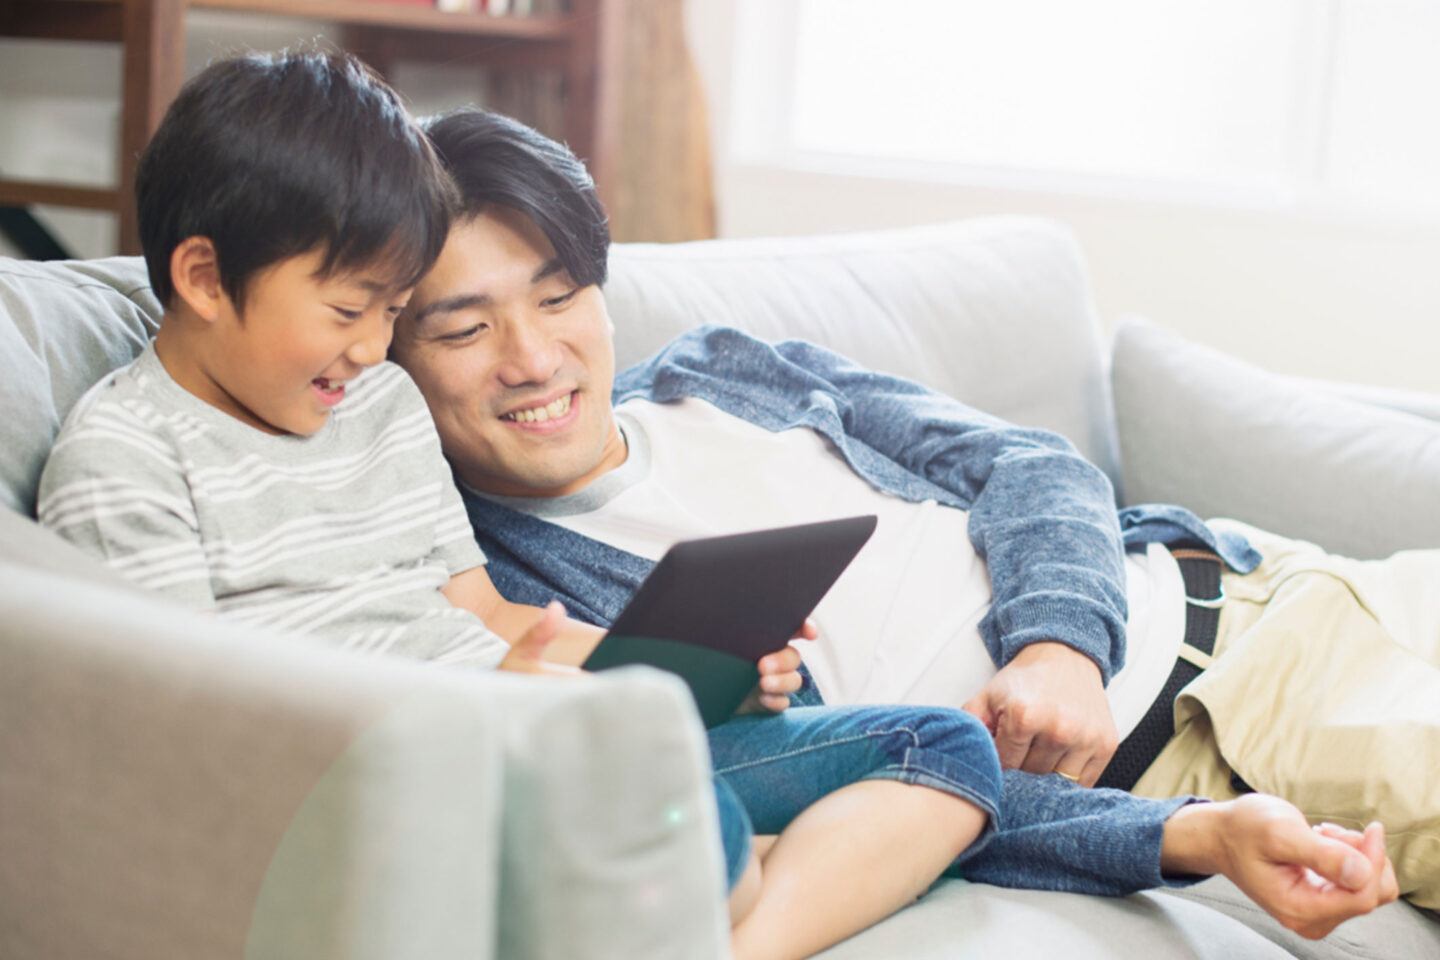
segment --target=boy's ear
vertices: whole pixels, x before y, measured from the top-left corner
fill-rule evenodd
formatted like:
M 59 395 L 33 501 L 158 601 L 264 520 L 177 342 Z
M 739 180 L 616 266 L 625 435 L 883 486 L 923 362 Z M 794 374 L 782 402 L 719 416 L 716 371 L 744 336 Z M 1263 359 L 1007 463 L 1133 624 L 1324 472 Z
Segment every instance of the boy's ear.
M 182 240 L 172 252 L 170 264 L 172 285 L 176 295 L 201 319 L 212 322 L 220 316 L 222 304 L 227 298 L 220 281 L 218 261 L 213 243 L 207 237 L 193 236 Z

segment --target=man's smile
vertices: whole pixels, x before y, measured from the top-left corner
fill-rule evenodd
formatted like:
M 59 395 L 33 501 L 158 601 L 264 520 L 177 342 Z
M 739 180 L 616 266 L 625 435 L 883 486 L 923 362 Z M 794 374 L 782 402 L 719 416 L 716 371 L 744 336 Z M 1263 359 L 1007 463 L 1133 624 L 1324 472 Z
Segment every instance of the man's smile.
M 513 409 L 501 415 L 501 420 L 518 428 L 533 432 L 555 432 L 569 425 L 577 415 L 578 410 L 579 390 L 562 393 L 554 397 Z

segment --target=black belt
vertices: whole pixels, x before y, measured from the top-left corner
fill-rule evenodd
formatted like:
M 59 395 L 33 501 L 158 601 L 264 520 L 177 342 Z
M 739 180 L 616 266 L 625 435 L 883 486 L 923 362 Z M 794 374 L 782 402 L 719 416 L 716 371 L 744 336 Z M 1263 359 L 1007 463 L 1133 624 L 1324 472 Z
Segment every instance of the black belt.
M 1214 554 L 1203 550 L 1172 550 L 1180 568 L 1186 595 L 1186 618 L 1182 652 L 1161 691 L 1138 725 L 1120 745 L 1096 785 L 1130 791 L 1174 735 L 1173 705 L 1179 691 L 1202 672 L 1203 668 L 1185 657 L 1206 661 L 1213 653 L 1223 595 L 1221 588 L 1222 560 Z

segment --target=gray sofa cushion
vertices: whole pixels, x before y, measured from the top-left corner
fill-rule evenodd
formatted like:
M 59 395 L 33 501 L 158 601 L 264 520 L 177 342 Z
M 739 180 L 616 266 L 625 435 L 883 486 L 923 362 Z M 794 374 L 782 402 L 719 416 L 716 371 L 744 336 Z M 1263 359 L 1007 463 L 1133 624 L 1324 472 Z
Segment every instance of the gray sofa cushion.
M 1141 321 L 1123 323 L 1115 338 L 1112 372 L 1127 502 L 1176 502 L 1206 517 L 1230 516 L 1285 535 L 1313 541 L 1332 551 L 1362 558 L 1382 557 L 1404 548 L 1440 547 L 1440 511 L 1434 507 L 1440 487 L 1440 424 L 1416 415 L 1363 403 L 1268 373 Z
M 39 475 L 54 438 L 66 414 L 83 393 L 104 374 L 136 356 L 157 327 L 162 310 L 150 290 L 142 261 L 135 257 L 103 260 L 42 263 L 0 259 L 0 409 L 6 412 L 0 423 L 0 504 L 33 516 Z
M 1100 336 L 1081 254 L 1073 236 L 1058 223 L 1004 216 L 907 229 L 820 237 L 619 245 L 612 251 L 607 300 L 616 329 L 617 364 L 622 367 L 645 357 L 683 331 L 706 323 L 733 326 L 769 340 L 800 338 L 831 348 L 869 367 L 910 378 L 1012 422 L 1060 431 L 1119 485 L 1112 416 Z

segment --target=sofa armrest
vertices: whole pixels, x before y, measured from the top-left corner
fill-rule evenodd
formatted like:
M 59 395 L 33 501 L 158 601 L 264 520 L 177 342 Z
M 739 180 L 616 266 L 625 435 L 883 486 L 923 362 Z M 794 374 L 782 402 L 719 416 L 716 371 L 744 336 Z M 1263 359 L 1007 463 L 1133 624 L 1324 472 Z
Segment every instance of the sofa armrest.
M 647 671 L 611 679 L 542 681 L 355 656 L 226 624 L 129 591 L 0 562 L 0 955 L 17 960 L 57 956 L 390 958 L 575 956 L 575 938 L 586 937 L 589 956 L 634 956 L 655 945 L 666 955 L 721 956 L 724 948 L 723 877 L 702 735 L 682 687 Z
M 1440 424 L 1419 415 L 1359 401 L 1253 367 L 1142 321 L 1122 323 L 1115 336 L 1112 374 L 1127 502 L 1174 502 L 1207 517 L 1233 517 L 1283 535 L 1312 541 L 1334 552 L 1362 558 L 1384 557 L 1400 549 L 1440 547 L 1440 512 L 1434 509 L 1435 490 L 1440 490 Z

